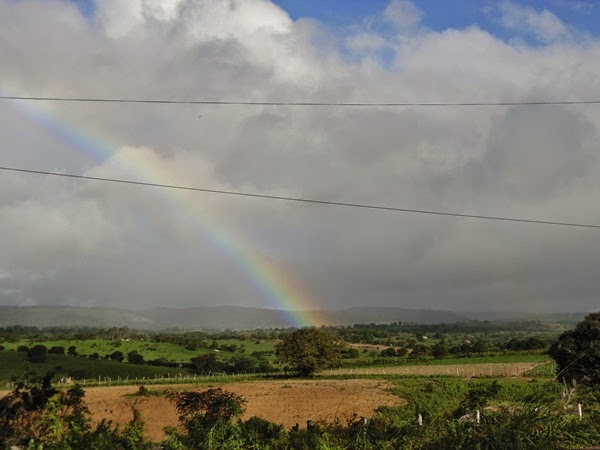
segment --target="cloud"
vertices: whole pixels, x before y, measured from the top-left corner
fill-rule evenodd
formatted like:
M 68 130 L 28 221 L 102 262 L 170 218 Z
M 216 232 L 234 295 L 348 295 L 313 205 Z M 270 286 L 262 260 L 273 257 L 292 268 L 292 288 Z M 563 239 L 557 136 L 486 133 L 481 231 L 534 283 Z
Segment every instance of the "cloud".
M 499 8 L 500 15 L 499 22 L 505 27 L 511 30 L 519 32 L 525 35 L 531 35 L 541 42 L 546 43 L 569 36 L 568 30 L 564 23 L 554 14 L 546 9 L 538 11 L 531 7 L 527 6 L 522 6 L 512 2 L 507 1 L 500 3 Z
M 588 14 L 594 9 L 594 5 L 592 2 L 580 0 L 553 0 L 552 3 L 562 8 L 565 8 L 580 14 Z
M 408 31 L 414 28 L 420 23 L 423 13 L 416 7 L 412 1 L 408 0 L 392 0 L 386 8 L 384 12 L 384 17 L 397 27 L 400 30 Z
M 256 272 L 271 264 L 320 308 L 370 304 L 446 308 L 565 310 L 594 308 L 600 250 L 594 231 L 312 205 L 70 180 L 4 172 L 0 178 L 0 303 L 58 303 L 131 306 L 218 304 L 272 306 Z M 1 102 L 0 131 L 3 141 L 2 165 L 228 190 L 398 207 L 600 224 L 595 204 L 600 193 L 596 149 L 600 126 L 600 112 L 594 105 L 541 107 L 358 108 L 199 106 Z M 600 43 L 592 38 L 581 41 L 556 16 L 505 2 L 503 20 L 523 33 L 530 25 L 544 45 L 505 41 L 480 25 L 436 31 L 419 27 L 421 14 L 411 2 L 392 2 L 377 20 L 394 20 L 394 35 L 360 23 L 343 36 L 312 20 L 293 21 L 284 10 L 267 1 L 192 1 L 120 3 L 99 0 L 94 18 L 84 17 L 70 1 L 53 0 L 51 15 L 46 2 L 27 0 L 0 3 L 0 57 L 7 62 L 0 75 L 0 90 L 6 94 L 216 100 L 371 102 L 440 102 L 587 99 L 600 92 Z
M 346 47 L 350 50 L 354 52 L 371 52 L 379 50 L 388 45 L 385 38 L 378 34 L 365 32 L 360 32 L 360 33 L 349 36 L 346 42 Z

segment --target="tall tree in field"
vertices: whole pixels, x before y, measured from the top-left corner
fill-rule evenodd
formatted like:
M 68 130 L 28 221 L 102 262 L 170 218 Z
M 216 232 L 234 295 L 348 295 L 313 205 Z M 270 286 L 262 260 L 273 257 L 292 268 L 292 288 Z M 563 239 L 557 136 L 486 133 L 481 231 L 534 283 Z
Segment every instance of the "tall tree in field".
M 563 332 L 557 342 L 552 345 L 549 351 L 550 355 L 557 362 L 557 379 L 570 381 L 574 380 L 585 385 L 600 387 L 600 312 L 588 314 L 583 321 L 578 323 L 573 330 Z
M 345 347 L 345 343 L 337 339 L 325 331 L 315 328 L 302 328 L 286 336 L 276 346 L 276 355 L 279 360 L 290 365 L 300 376 L 309 377 L 319 370 L 329 367 L 341 361 L 342 353 Z

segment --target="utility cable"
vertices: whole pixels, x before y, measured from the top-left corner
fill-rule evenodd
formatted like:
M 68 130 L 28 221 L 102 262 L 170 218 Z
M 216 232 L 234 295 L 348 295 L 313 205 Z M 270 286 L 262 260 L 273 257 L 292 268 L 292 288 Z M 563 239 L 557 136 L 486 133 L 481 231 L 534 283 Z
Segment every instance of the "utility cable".
M 442 211 L 402 208 L 369 204 L 351 203 L 314 199 L 271 195 L 237 191 L 222 190 L 145 182 L 131 180 L 88 176 L 54 172 L 0 166 L 0 170 L 70 178 L 74 179 L 89 180 L 134 185 L 179 190 L 200 192 L 275 200 L 326 205 L 398 212 L 444 216 L 501 221 L 571 227 L 589 228 L 600 229 L 600 225 L 592 224 L 564 222 L 547 220 L 538 220 L 498 216 L 490 216 L 474 214 L 467 214 Z
M 231 101 L 209 100 L 189 100 L 155 99 L 112 98 L 79 97 L 25 96 L 0 96 L 0 100 L 46 101 L 61 102 L 117 103 L 144 104 L 204 105 L 229 106 L 282 106 L 315 107 L 458 107 L 509 106 L 546 106 L 569 105 L 591 105 L 600 104 L 600 100 L 546 101 L 532 101 L 478 102 L 304 102 L 282 101 Z

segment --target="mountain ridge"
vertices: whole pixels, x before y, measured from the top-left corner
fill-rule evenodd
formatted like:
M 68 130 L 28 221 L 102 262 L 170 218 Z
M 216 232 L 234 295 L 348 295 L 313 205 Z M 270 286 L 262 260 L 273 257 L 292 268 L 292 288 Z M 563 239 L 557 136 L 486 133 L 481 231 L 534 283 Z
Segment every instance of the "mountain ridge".
M 121 308 L 53 305 L 21 306 L 0 306 L 0 327 L 17 326 L 34 326 L 39 328 L 54 327 L 101 327 L 126 326 L 133 329 L 148 330 L 182 329 L 209 330 L 218 330 L 229 329 L 236 330 L 266 328 L 285 328 L 297 326 L 294 317 L 298 315 L 310 317 L 320 317 L 321 321 L 312 325 L 349 325 L 358 324 L 404 322 L 429 324 L 436 323 L 468 322 L 478 320 L 539 320 L 577 322 L 583 318 L 586 313 L 525 314 L 511 313 L 475 313 L 395 307 L 352 307 L 336 310 L 290 311 L 237 306 L 203 306 L 182 308 L 158 307 L 135 310 Z
M 235 329 L 280 328 L 296 326 L 294 316 L 321 317 L 321 322 L 312 325 L 350 325 L 358 323 L 375 323 L 408 322 L 428 323 L 469 321 L 469 317 L 449 311 L 417 309 L 394 307 L 356 307 L 337 310 L 290 311 L 236 306 L 203 306 L 182 308 L 158 307 L 136 310 L 108 307 L 67 306 L 55 305 L 17 306 L 0 306 L 0 327 L 15 326 L 35 326 L 39 328 L 60 326 L 77 327 L 98 327 L 127 326 L 131 328 L 155 330 L 172 328 L 193 329 Z

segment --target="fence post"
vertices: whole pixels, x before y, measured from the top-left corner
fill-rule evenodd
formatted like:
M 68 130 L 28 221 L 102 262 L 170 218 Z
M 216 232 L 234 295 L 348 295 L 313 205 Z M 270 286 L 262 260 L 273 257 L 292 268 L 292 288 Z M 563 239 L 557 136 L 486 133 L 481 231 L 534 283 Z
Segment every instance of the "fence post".
M 582 404 L 580 403 L 578 403 L 578 415 L 581 420 L 582 418 Z
M 476 423 L 479 424 L 480 422 L 480 411 L 478 410 L 476 410 Z
M 423 424 L 422 414 L 421 416 L 420 412 L 417 417 L 417 422 L 419 426 L 422 426 Z

